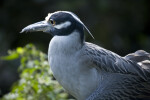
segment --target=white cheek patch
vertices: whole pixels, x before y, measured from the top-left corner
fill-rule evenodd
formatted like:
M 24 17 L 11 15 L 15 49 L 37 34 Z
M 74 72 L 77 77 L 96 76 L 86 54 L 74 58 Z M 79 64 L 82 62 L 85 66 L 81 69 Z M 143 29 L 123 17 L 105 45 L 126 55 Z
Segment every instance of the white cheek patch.
M 66 28 L 71 25 L 71 22 L 69 21 L 65 21 L 67 22 L 61 23 L 60 24 L 53 26 L 58 29 Z

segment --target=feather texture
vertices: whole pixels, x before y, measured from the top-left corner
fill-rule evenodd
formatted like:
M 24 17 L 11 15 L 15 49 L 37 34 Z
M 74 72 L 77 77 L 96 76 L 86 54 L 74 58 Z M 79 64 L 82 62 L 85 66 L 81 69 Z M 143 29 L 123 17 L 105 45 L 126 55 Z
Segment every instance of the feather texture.
M 144 99 L 142 98 L 146 99 L 150 98 L 150 73 L 149 71 L 150 69 L 149 53 L 148 53 L 144 51 L 138 51 L 132 54 L 133 55 L 130 54 L 124 57 L 122 57 L 110 51 L 100 47 L 91 43 L 88 43 L 86 42 L 84 47 L 86 55 L 88 55 L 89 59 L 96 65 L 97 69 L 98 69 L 108 74 L 104 75 L 105 79 L 99 83 L 99 87 L 91 94 L 87 100 L 107 100 L 105 99 L 114 100 L 123 100 Z M 137 63 L 141 62 L 141 66 Z M 138 57 L 134 56 L 137 55 L 138 55 Z M 140 56 L 142 57 L 144 58 L 140 58 Z M 109 81 L 109 82 L 106 81 L 110 80 Z

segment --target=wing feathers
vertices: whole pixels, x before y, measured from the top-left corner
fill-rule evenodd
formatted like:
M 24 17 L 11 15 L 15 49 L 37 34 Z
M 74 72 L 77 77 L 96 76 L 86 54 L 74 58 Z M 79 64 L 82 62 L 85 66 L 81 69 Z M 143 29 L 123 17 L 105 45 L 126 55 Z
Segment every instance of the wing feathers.
M 108 73 L 106 79 L 101 82 L 99 83 L 101 83 L 97 88 L 86 100 L 107 100 L 105 99 L 112 100 L 134 100 L 132 99 L 141 100 L 148 100 L 150 97 L 150 57 L 149 53 L 146 52 L 142 50 L 136 52 L 128 55 L 124 57 L 122 57 L 108 50 L 102 48 L 96 45 L 89 43 L 86 42 L 84 47 L 83 48 L 84 53 L 88 56 L 89 60 L 99 69 L 105 73 L 109 72 Z M 110 79 L 107 77 L 111 77 Z M 105 83 L 108 82 L 107 84 Z
M 140 65 L 136 62 L 138 61 L 142 61 L 143 59 L 145 60 L 149 60 L 149 55 L 150 57 L 149 53 L 146 52 L 142 50 L 136 52 L 128 55 L 124 57 L 122 57 L 110 51 L 100 47 L 94 44 L 86 42 L 84 47 L 86 55 L 90 56 L 89 57 L 91 61 L 92 59 L 93 64 L 94 64 L 103 71 L 111 72 L 116 73 L 127 74 L 136 75 L 140 77 L 141 77 L 146 80 L 148 78 L 147 74 L 148 76 L 150 73 L 150 71 L 148 74 L 146 70 L 145 72 L 145 69 L 150 69 L 150 67 L 147 67 L 150 65 L 150 61 L 139 62 L 143 65 L 142 66 L 138 66 Z

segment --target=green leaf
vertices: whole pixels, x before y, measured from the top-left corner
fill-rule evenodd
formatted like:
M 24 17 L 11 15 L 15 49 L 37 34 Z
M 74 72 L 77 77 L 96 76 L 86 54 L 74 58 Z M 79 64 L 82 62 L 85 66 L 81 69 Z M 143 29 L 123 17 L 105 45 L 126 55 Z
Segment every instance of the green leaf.
M 5 60 L 14 60 L 18 58 L 19 58 L 19 54 L 16 52 L 13 53 L 7 56 L 4 56 L 0 57 L 0 59 Z
M 18 47 L 16 51 L 20 54 L 22 54 L 24 51 L 22 47 Z
M 39 50 L 37 50 L 35 46 L 31 44 L 30 44 L 23 47 L 19 47 L 15 50 L 11 51 L 11 50 L 7 53 L 10 55 L 2 57 L 0 59 L 7 60 L 13 60 L 19 58 L 20 62 L 20 67 L 19 65 L 18 70 L 20 74 L 20 79 L 12 86 L 12 90 L 7 94 L 2 97 L 2 100 L 67 100 L 68 96 L 68 94 L 67 93 L 63 91 L 63 89 L 53 77 L 47 60 L 47 55 L 42 52 Z

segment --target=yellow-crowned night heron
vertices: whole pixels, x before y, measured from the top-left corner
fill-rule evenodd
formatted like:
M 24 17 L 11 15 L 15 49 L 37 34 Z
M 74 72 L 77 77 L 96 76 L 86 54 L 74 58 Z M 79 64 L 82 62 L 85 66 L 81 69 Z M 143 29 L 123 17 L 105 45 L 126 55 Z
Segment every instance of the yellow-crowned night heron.
M 66 11 L 58 11 L 50 14 L 45 18 L 45 20 L 28 26 L 23 29 L 21 33 L 29 31 L 41 31 L 53 34 L 52 40 L 50 41 L 48 53 L 48 60 L 52 71 L 54 76 L 57 80 L 64 88 L 67 91 L 78 100 L 113 100 L 146 99 L 150 99 L 150 54 L 142 50 L 139 50 L 134 53 L 128 55 L 124 57 L 122 57 L 110 51 L 91 43 L 85 42 L 84 37 L 84 29 L 93 37 L 89 30 L 84 24 L 74 13 Z

